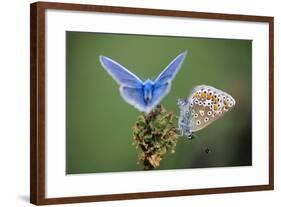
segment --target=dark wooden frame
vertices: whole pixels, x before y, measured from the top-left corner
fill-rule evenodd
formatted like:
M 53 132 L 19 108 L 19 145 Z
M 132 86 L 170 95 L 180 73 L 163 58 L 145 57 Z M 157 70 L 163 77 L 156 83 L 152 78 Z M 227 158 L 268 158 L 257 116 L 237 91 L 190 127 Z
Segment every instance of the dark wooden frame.
M 117 7 L 89 5 L 60 3 L 41 2 L 37 2 L 30 5 L 30 96 L 30 187 L 30 199 L 31 203 L 39 205 L 70 203 L 102 201 L 147 198 L 161 197 L 182 196 L 204 194 L 210 194 L 251 191 L 270 190 L 274 189 L 274 139 L 273 135 L 274 129 L 274 100 L 273 96 L 274 92 L 274 80 L 273 75 L 274 53 L 274 18 L 272 17 L 228 14 L 208 13 L 152 9 Z M 89 196 L 54 198 L 46 198 L 45 195 L 45 13 L 46 9 L 52 9 L 101 12 L 116 13 L 145 15 L 164 16 L 170 16 L 194 18 L 209 19 L 233 20 L 238 21 L 263 22 L 269 23 L 269 183 L 266 185 L 260 185 L 216 188 L 189 190 L 182 190 L 170 191 L 118 194 L 113 194 Z

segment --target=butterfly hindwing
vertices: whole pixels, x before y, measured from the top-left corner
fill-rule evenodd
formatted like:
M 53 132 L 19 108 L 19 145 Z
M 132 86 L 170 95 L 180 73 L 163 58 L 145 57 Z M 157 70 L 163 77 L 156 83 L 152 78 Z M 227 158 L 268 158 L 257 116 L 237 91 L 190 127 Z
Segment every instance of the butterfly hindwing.
M 195 104 L 192 108 L 191 106 L 190 125 L 190 129 L 193 133 L 194 132 L 198 131 L 206 127 L 213 122 L 218 119 L 221 115 L 214 113 L 207 107 L 201 106 L 197 104 Z
M 193 132 L 200 130 L 212 123 L 216 120 L 221 117 L 228 111 L 233 108 L 235 104 L 235 100 L 227 93 L 213 87 L 204 85 L 202 85 L 194 88 L 189 98 L 190 121 L 189 123 L 190 130 Z
M 147 106 L 145 102 L 144 101 L 143 97 L 143 93 L 142 89 L 138 88 L 132 88 L 124 86 L 122 86 L 121 88 L 120 86 L 120 91 L 121 95 L 126 102 L 132 105 L 136 108 L 141 111 L 147 111 Z
M 154 88 L 153 92 L 152 101 L 151 101 L 153 106 L 156 106 L 163 98 L 166 94 L 170 91 L 171 85 L 170 83 L 164 83 L 164 84 L 156 86 Z
M 178 105 L 180 110 L 180 114 L 178 122 L 178 126 L 180 133 L 190 139 L 192 137 L 192 133 L 200 130 L 206 127 L 224 115 L 228 111 L 232 109 L 235 105 L 235 99 L 228 94 L 227 93 L 213 87 L 211 86 L 201 85 L 195 87 L 192 91 L 190 95 L 187 99 L 178 99 Z

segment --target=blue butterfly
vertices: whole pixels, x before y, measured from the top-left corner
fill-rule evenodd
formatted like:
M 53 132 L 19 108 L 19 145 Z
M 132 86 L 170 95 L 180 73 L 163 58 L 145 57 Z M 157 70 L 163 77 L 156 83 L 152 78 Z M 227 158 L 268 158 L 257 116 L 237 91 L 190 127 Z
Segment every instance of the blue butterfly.
M 171 82 L 179 70 L 185 58 L 187 52 L 183 52 L 176 57 L 159 75 L 154 81 L 149 79 L 143 81 L 138 77 L 123 66 L 113 60 L 109 58 L 104 56 L 100 56 L 100 62 L 103 67 L 109 74 L 120 86 L 120 91 L 121 95 L 126 102 L 132 105 L 140 111 L 142 112 L 149 113 L 169 92 L 171 88 Z

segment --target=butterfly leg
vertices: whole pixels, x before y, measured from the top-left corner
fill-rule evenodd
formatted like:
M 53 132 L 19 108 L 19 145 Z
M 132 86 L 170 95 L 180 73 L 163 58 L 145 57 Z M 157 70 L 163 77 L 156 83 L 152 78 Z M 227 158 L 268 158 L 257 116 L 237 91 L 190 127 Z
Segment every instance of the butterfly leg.
M 179 124 L 184 127 L 188 127 L 188 125 L 182 122 L 182 123 Z

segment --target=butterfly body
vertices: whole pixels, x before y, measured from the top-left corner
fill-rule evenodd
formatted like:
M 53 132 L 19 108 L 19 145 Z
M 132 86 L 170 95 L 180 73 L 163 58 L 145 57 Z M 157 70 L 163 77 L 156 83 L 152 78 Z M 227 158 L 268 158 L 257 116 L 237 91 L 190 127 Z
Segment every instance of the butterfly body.
M 154 87 L 154 82 L 152 80 L 148 79 L 143 83 L 142 91 L 143 89 L 143 97 L 146 104 L 146 105 L 150 105 L 152 102 L 153 93 Z
M 211 86 L 202 85 L 194 88 L 190 95 L 187 99 L 179 99 L 178 104 L 180 111 L 180 116 L 178 122 L 179 131 L 180 131 L 182 135 L 188 137 L 186 138 L 191 138 L 193 133 L 202 129 L 206 127 L 221 117 L 235 106 L 235 102 L 234 98 L 225 92 L 215 88 Z
M 124 100 L 128 103 L 136 108 L 140 111 L 148 113 L 168 94 L 171 88 L 171 83 L 177 73 L 181 67 L 186 54 L 185 52 L 178 55 L 159 75 L 155 80 L 147 79 L 143 81 L 138 77 L 123 66 L 115 61 L 109 58 L 104 56 L 100 56 L 100 62 L 103 67 L 109 74 L 119 85 L 120 93 Z

